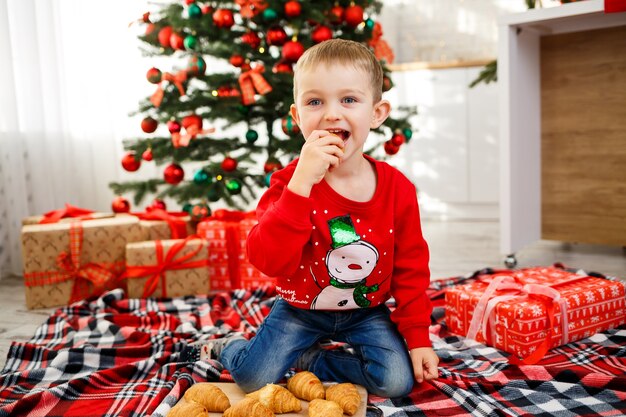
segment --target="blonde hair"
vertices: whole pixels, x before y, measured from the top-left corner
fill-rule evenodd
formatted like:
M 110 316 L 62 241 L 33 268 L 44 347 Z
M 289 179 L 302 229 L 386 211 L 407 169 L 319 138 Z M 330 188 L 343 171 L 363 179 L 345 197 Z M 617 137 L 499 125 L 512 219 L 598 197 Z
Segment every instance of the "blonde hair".
M 293 92 L 295 102 L 297 94 L 297 84 L 298 74 L 302 71 L 313 69 L 321 64 L 333 64 L 350 65 L 357 69 L 361 70 L 370 75 L 370 85 L 372 89 L 374 104 L 382 99 L 383 74 L 383 70 L 381 65 L 370 49 L 363 44 L 353 41 L 341 39 L 332 39 L 320 43 L 308 49 L 304 53 L 299 59 L 294 70 Z

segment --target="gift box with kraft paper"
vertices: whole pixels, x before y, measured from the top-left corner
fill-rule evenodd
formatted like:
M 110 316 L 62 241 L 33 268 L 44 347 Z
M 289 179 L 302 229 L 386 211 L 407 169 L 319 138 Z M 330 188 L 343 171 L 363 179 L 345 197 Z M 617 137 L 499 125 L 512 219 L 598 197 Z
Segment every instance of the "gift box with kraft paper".
M 623 282 L 577 274 L 555 267 L 536 267 L 481 276 L 478 281 L 445 289 L 446 323 L 452 333 L 471 337 L 478 341 L 524 358 L 531 356 L 542 344 L 548 349 L 591 336 L 599 332 L 623 325 L 626 319 L 625 294 Z
M 125 218 L 112 217 L 100 219 L 32 225 L 23 226 L 21 235 L 26 299 L 28 309 L 61 306 L 92 296 L 99 295 L 106 291 L 121 286 L 117 278 L 124 271 L 126 243 L 146 240 L 146 232 L 139 224 L 139 220 L 135 218 Z
M 185 239 L 158 240 L 133 243 L 128 244 L 126 248 L 126 257 L 127 269 L 124 275 L 127 285 L 129 298 L 166 297 L 178 297 L 182 296 L 207 294 L 209 290 L 208 243 L 203 239 L 191 236 Z
M 209 267 L 211 278 L 211 290 L 217 290 L 246 289 L 270 283 L 275 285 L 275 279 L 264 274 L 249 262 L 246 251 L 246 240 L 250 231 L 257 223 L 255 212 L 245 212 L 222 210 L 218 210 L 211 217 L 200 222 L 197 227 L 197 234 L 207 240 L 209 244 Z

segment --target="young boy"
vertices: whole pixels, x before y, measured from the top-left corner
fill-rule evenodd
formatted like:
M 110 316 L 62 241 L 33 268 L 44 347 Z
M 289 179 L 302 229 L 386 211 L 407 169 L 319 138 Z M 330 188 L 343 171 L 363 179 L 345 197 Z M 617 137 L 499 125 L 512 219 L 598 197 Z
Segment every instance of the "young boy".
M 415 186 L 395 168 L 362 154 L 369 131 L 383 124 L 390 111 L 390 102 L 381 99 L 383 73 L 379 62 L 367 47 L 355 42 L 336 39 L 321 43 L 307 50 L 298 62 L 294 77 L 294 101 L 290 111 L 306 139 L 298 159 L 272 175 L 270 187 L 257 206 L 258 225 L 249 234 L 247 245 L 250 261 L 266 274 L 277 277 L 277 300 L 255 337 L 248 341 L 242 338 L 218 339 L 221 343 L 213 351 L 243 390 L 250 391 L 280 380 L 291 366 L 310 370 L 324 381 L 350 382 L 362 385 L 372 394 L 387 397 L 405 396 L 412 390 L 414 381 L 432 380 L 438 376 L 438 359 L 429 342 L 430 303 L 425 291 L 429 284 L 428 247 L 422 236 Z M 355 353 L 322 349 L 318 342 L 325 339 L 349 343 Z M 393 313 L 384 305 L 393 296 L 397 305 Z

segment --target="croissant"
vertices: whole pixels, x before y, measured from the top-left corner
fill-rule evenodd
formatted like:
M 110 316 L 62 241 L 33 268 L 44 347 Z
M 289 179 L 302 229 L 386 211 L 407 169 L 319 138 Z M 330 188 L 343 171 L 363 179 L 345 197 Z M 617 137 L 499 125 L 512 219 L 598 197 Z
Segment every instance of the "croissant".
M 343 411 L 341 407 L 336 402 L 320 399 L 314 399 L 309 403 L 308 412 L 308 417 L 343 417 Z
M 205 408 L 201 405 L 195 402 L 179 401 L 170 411 L 166 417 L 209 417 L 208 413 Z
M 355 385 L 351 383 L 341 383 L 328 387 L 326 390 L 326 399 L 335 402 L 341 406 L 344 413 L 351 416 L 355 414 L 361 402 L 361 397 Z
M 292 378 L 290 378 L 287 383 L 287 389 L 293 393 L 298 398 L 308 401 L 315 399 L 325 399 L 325 389 L 321 382 L 316 375 L 308 371 L 297 372 Z
M 233 406 L 229 408 L 224 412 L 223 417 L 275 417 L 275 414 L 268 408 L 262 404 L 257 400 L 253 398 L 245 398 Z
M 195 402 L 205 407 L 208 412 L 223 412 L 230 407 L 230 401 L 224 392 L 218 387 L 212 384 L 205 382 L 196 383 L 185 392 L 184 397 L 188 402 Z
M 280 385 L 273 384 L 269 384 L 259 390 L 253 392 L 246 395 L 248 397 L 256 399 L 275 413 L 299 412 L 302 409 L 300 401 L 288 390 Z

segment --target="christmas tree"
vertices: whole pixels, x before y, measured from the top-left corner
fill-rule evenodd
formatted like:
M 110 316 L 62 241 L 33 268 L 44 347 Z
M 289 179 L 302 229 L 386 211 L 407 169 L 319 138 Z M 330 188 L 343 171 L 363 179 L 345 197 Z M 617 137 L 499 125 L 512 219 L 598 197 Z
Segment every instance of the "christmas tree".
M 380 1 L 268 0 L 201 1 L 188 0 L 164 5 L 160 10 L 147 12 L 141 20 L 146 32 L 139 37 L 145 44 L 144 53 L 149 56 L 166 56 L 171 58 L 171 68 L 149 68 L 146 80 L 155 85 L 155 93 L 140 103 L 142 136 L 125 140 L 122 166 L 128 171 L 135 171 L 148 161 L 165 166 L 162 177 L 141 181 L 132 181 L 109 184 L 118 197 L 113 202 L 114 212 L 128 211 L 131 205 L 120 195 L 133 192 L 135 204 L 139 204 L 148 196 L 156 197 L 152 205 L 164 209 L 163 198 L 170 197 L 180 204 L 197 219 L 210 214 L 209 202 L 222 201 L 230 207 L 240 208 L 254 201 L 262 188 L 268 186 L 271 174 L 297 156 L 304 140 L 288 112 L 293 100 L 293 66 L 305 50 L 315 44 L 333 38 L 349 39 L 367 44 L 383 64 L 385 92 L 393 87 L 387 65 L 393 61 L 393 52 L 383 39 L 381 25 L 374 19 L 382 7 Z M 368 142 L 367 153 L 396 154 L 401 144 L 411 139 L 412 129 L 408 121 L 415 109 L 401 108 L 375 132 L 373 143 Z M 210 70 L 205 60 L 211 57 L 229 63 L 227 71 Z M 240 135 L 229 137 L 224 131 L 240 125 Z

